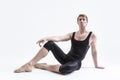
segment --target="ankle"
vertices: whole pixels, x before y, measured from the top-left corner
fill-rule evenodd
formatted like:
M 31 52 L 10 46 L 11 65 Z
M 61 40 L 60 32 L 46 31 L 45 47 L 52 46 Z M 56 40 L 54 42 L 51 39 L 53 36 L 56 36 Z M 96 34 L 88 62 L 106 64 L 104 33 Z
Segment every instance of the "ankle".
M 32 61 L 31 61 L 27 63 L 29 66 L 33 66 L 34 65 Z

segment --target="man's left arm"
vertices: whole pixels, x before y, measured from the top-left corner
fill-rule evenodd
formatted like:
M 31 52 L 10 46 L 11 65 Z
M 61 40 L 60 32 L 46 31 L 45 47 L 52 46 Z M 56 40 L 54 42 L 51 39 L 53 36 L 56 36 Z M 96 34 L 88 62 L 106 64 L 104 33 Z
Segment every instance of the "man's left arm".
M 91 36 L 91 45 L 90 43 L 91 46 L 92 56 L 95 68 L 102 69 L 104 69 L 104 67 L 99 66 L 98 63 L 97 55 L 96 42 L 96 37 L 93 33 Z

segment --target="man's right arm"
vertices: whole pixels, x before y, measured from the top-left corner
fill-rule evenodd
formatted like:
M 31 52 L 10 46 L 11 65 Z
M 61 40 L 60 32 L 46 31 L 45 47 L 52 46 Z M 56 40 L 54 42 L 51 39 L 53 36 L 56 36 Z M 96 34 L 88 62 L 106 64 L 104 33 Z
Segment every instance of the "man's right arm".
M 45 37 L 44 39 L 47 41 L 53 41 L 57 42 L 62 41 L 66 41 L 71 39 L 71 33 L 68 33 L 68 34 L 61 36 L 55 36 Z
M 72 35 L 72 33 L 68 33 L 68 34 L 61 36 L 53 36 L 45 37 L 41 39 L 38 41 L 36 42 L 40 44 L 45 42 L 48 41 L 52 41 L 56 42 L 63 41 L 67 41 L 71 39 Z

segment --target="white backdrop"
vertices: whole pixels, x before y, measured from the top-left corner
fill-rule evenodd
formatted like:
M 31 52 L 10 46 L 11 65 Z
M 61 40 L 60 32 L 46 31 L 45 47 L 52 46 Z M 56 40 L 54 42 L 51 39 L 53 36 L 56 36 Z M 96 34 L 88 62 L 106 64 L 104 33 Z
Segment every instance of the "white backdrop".
M 101 1 L 93 0 L 1 0 L 0 3 L 0 52 L 1 56 L 0 57 L 0 66 L 1 64 L 0 73 L 4 75 L 0 78 L 5 78 L 4 80 L 8 78 L 9 78 L 9 71 L 12 75 L 12 71 L 31 59 L 36 53 L 39 49 L 38 45 L 36 45 L 36 41 L 43 37 L 47 36 L 56 35 L 62 35 L 67 33 L 70 32 L 76 31 L 78 28 L 76 21 L 77 16 L 82 13 L 86 14 L 88 17 L 89 21 L 88 25 L 88 29 L 93 31 L 97 36 L 97 40 L 98 58 L 100 65 L 107 67 L 116 67 L 120 66 L 119 62 L 120 60 L 119 56 L 120 56 L 119 46 L 120 44 L 120 40 L 119 36 L 120 32 L 119 29 L 120 25 L 119 23 L 120 19 L 119 0 L 99 0 Z M 93 64 L 91 56 L 90 49 L 84 61 L 83 66 L 91 67 Z M 70 46 L 69 42 L 64 42 L 59 44 L 62 49 L 66 52 L 69 51 Z M 50 53 L 43 61 L 45 61 L 49 63 L 57 63 L 54 58 Z M 8 77 L 4 77 L 7 75 Z M 11 80 L 13 80 L 12 78 L 11 76 Z M 16 79 L 15 76 L 14 79 Z

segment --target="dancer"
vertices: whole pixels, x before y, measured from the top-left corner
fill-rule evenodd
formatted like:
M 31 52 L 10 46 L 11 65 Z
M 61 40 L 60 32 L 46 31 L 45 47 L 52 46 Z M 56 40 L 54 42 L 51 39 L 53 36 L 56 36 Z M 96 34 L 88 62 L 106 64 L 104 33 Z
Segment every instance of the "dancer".
M 86 27 L 88 23 L 88 17 L 84 14 L 80 14 L 77 18 L 77 22 L 79 29 L 78 31 L 74 31 L 66 34 L 67 35 L 61 36 L 55 36 L 45 37 L 41 39 L 38 41 L 37 42 L 41 47 L 41 48 L 38 52 L 34 58 L 27 63 L 22 66 L 16 70 L 15 69 L 15 73 L 26 72 L 31 72 L 33 67 L 40 69 L 42 69 L 50 71 L 57 73 L 64 74 L 68 74 L 76 70 L 78 70 L 80 69 L 82 64 L 82 60 L 84 59 L 89 48 L 90 47 L 91 47 L 91 51 L 94 63 L 95 68 L 99 69 L 103 69 L 105 68 L 98 65 L 97 56 L 96 42 L 96 38 L 95 34 L 91 31 L 88 31 L 86 28 Z M 59 62 L 60 64 L 53 65 L 49 65 L 46 63 L 36 63 L 40 60 L 46 56 L 49 52 L 50 51 L 51 51 L 55 57 Z M 62 51 L 62 50 L 55 42 L 66 41 L 70 40 L 71 40 L 71 48 L 69 52 L 67 54 Z M 44 43 L 44 44 L 42 47 L 41 44 L 42 44 Z

